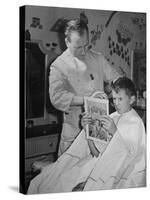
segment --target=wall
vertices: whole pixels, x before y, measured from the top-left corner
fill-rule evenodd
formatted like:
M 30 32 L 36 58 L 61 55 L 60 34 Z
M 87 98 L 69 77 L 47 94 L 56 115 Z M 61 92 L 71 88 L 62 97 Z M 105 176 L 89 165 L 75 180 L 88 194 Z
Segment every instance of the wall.
M 54 24 L 59 18 L 70 19 L 79 17 L 81 12 L 85 11 L 84 12 L 88 19 L 88 23 L 90 32 L 90 40 L 92 45 L 95 50 L 100 51 L 105 55 L 108 60 L 120 73 L 124 73 L 130 77 L 131 73 L 131 51 L 136 48 L 145 48 L 146 44 L 146 25 L 145 27 L 146 19 L 146 13 L 124 12 L 115 12 L 111 11 L 80 9 L 64 8 L 46 7 L 32 6 L 28 6 L 26 10 L 26 29 L 30 29 L 29 30 L 31 34 L 31 39 L 37 39 L 43 41 L 43 46 L 50 50 L 51 46 L 46 46 L 47 43 L 50 44 L 54 43 L 59 44 L 58 35 L 56 32 L 49 31 Z M 36 17 L 40 19 L 40 23 L 41 27 L 32 27 L 32 17 Z M 62 53 L 58 45 L 55 49 L 56 53 Z
M 119 12 L 115 13 L 107 27 L 105 26 L 103 33 L 102 31 L 101 39 L 97 42 L 96 47 L 100 47 L 100 49 L 112 65 L 117 68 L 117 69 L 120 73 L 124 73 L 128 76 L 130 77 L 131 73 L 131 51 L 137 48 L 145 48 L 146 44 L 146 40 L 145 19 L 145 14 L 133 13 L 122 12 Z M 137 20 L 138 21 L 139 19 L 139 22 L 134 22 Z

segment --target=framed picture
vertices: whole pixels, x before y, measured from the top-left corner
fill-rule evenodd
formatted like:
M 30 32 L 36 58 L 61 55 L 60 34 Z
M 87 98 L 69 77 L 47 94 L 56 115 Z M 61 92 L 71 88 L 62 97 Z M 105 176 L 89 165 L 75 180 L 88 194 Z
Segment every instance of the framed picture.
M 131 55 L 131 78 L 135 84 L 137 90 L 145 90 L 146 88 L 146 53 L 145 49 L 134 49 L 136 50 L 132 50 Z
M 86 130 L 87 138 L 92 140 L 102 142 L 100 143 L 106 144 L 110 141 L 111 137 L 108 133 L 108 131 L 107 131 L 103 128 L 103 124 L 101 122 L 101 116 L 104 115 L 108 115 L 109 113 L 108 100 L 106 99 L 101 99 L 89 97 L 84 98 L 85 112 L 89 114 L 91 116 L 92 120 L 92 122 L 91 123 L 86 125 Z

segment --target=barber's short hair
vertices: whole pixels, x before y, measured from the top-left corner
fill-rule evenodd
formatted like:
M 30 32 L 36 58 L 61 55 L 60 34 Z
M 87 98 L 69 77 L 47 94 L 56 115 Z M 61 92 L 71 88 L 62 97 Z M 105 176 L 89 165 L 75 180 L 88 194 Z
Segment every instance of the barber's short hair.
M 73 30 L 74 31 L 78 32 L 81 37 L 84 33 L 86 29 L 87 34 L 88 32 L 88 27 L 86 23 L 79 19 L 75 19 L 73 20 L 68 21 L 66 28 L 65 33 L 66 38 L 70 41 L 70 34 Z
M 135 86 L 132 80 L 126 77 L 121 77 L 117 79 L 114 83 L 112 81 L 111 87 L 112 85 L 112 90 L 114 90 L 117 94 L 121 89 L 125 90 L 126 94 L 131 97 L 132 96 L 136 96 L 136 91 Z

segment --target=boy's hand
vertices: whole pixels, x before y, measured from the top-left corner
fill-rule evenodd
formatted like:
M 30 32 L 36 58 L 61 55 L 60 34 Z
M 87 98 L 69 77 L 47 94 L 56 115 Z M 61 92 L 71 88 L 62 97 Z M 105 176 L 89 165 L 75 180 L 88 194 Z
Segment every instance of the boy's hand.
M 108 116 L 107 116 L 104 115 L 100 117 L 100 120 L 102 124 L 104 129 L 105 129 L 112 135 L 114 135 L 117 130 L 117 128 L 113 120 L 113 119 Z
M 86 125 L 91 123 L 92 121 L 92 119 L 90 115 L 86 113 L 82 113 L 81 124 L 84 130 L 86 127 Z

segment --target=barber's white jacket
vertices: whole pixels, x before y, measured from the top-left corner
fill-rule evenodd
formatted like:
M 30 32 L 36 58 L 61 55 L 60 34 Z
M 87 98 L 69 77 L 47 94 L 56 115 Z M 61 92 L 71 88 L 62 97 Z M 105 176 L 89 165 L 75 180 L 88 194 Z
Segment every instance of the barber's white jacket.
M 83 108 L 79 106 L 70 106 L 72 100 L 74 95 L 79 96 L 90 96 L 96 91 L 104 91 L 104 81 L 111 81 L 119 77 L 119 74 L 113 69 L 102 55 L 91 50 L 88 51 L 85 56 L 80 59 L 73 57 L 68 48 L 67 50 L 52 63 L 50 73 L 49 80 L 50 86 L 49 91 L 52 104 L 59 110 L 64 111 L 64 121 L 63 128 L 61 136 L 62 152 L 72 143 L 74 139 L 80 131 L 80 117 L 79 117 L 81 113 Z M 70 144 L 66 144 L 69 142 Z

